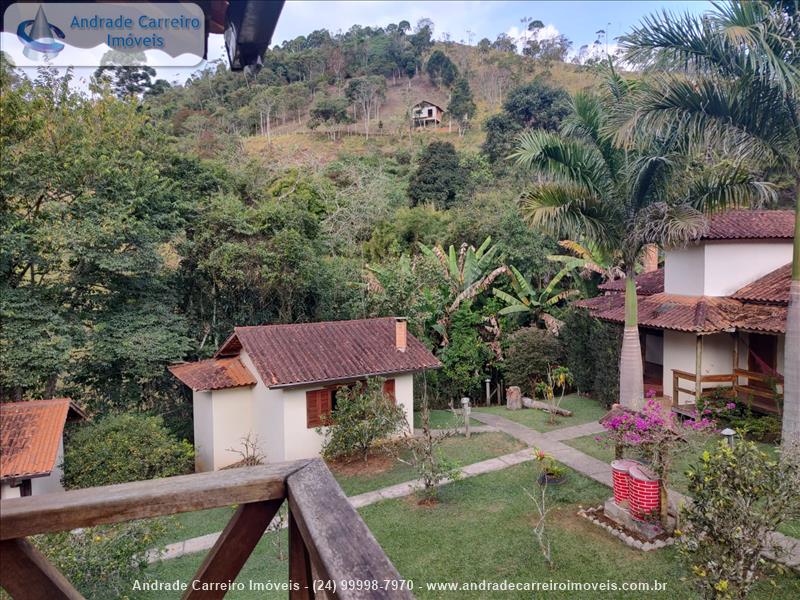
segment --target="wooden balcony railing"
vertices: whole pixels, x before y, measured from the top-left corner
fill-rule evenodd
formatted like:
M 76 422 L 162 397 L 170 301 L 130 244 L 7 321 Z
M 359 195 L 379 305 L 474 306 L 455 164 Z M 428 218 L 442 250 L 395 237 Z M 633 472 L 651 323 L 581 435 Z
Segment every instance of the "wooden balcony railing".
M 184 600 L 223 598 L 225 592 L 203 584 L 233 582 L 283 502 L 288 501 L 289 579 L 298 586 L 289 592 L 290 599 L 327 598 L 413 598 L 400 576 L 360 517 L 353 508 L 323 462 L 316 459 L 266 465 L 123 484 L 0 501 L 0 584 L 15 600 L 62 599 L 81 599 L 81 595 L 63 575 L 27 540 L 26 536 L 239 504 L 238 508 L 193 578 L 199 583 L 189 587 L 183 595 Z M 347 584 L 375 580 L 378 590 Z
M 672 393 L 673 407 L 677 409 L 691 407 L 696 404 L 697 390 L 703 395 L 715 388 L 725 388 L 725 392 L 732 398 L 737 398 L 748 403 L 754 408 L 761 411 L 777 414 L 781 414 L 781 403 L 783 380 L 782 375 L 770 376 L 757 372 L 736 368 L 729 374 L 709 374 L 697 376 L 693 373 L 673 369 L 673 386 Z M 694 388 L 681 387 L 684 381 L 694 383 Z M 681 402 L 681 394 L 690 396 L 691 400 Z

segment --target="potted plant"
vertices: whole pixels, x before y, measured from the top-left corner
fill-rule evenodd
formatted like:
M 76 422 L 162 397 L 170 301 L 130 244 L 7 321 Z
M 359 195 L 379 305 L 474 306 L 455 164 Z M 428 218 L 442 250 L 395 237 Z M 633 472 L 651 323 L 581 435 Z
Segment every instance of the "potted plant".
M 535 457 L 540 466 L 540 474 L 537 480 L 540 485 L 557 485 L 563 483 L 566 478 L 566 469 L 555 461 L 552 457 L 548 455 L 538 448 L 534 452 Z

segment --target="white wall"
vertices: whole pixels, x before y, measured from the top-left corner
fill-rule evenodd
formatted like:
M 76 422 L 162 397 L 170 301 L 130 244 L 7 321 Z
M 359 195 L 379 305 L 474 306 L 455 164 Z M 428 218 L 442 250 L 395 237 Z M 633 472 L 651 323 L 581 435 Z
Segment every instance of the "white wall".
M 264 456 L 267 462 L 279 462 L 285 460 L 285 443 L 286 433 L 281 425 L 284 421 L 284 413 L 283 392 L 279 390 L 269 389 L 262 380 L 252 360 L 245 350 L 241 350 L 239 357 L 242 362 L 257 380 L 256 385 L 250 388 L 252 395 L 251 417 L 253 430 L 258 438 L 259 449 Z
M 211 392 L 213 417 L 213 469 L 219 469 L 242 460 L 243 456 L 235 451 L 244 447 L 242 441 L 249 433 L 252 440 L 258 433 L 252 418 L 253 392 L 251 387 L 238 387 L 229 389 L 215 390 Z
M 211 392 L 205 391 L 194 391 L 193 396 L 193 422 L 195 453 L 195 471 L 200 472 L 213 470 L 214 466 L 213 443 L 213 416 Z
M 287 433 L 285 441 L 285 451 L 284 458 L 278 460 L 292 460 L 315 457 L 319 455 L 322 443 L 322 435 L 317 433 L 315 428 L 307 428 L 306 399 L 306 392 L 316 389 L 320 389 L 324 386 L 307 386 L 307 387 L 283 389 L 284 429 Z M 389 375 L 385 378 L 395 380 L 395 395 L 397 403 L 403 407 L 408 422 L 413 425 L 413 373 L 394 376 Z
M 734 242 L 706 242 L 705 247 L 705 296 L 724 296 L 729 295 L 755 280 L 792 261 L 792 240 L 782 241 L 745 240 Z
M 64 451 L 63 444 L 63 433 L 59 443 L 55 466 L 49 475 L 45 477 L 31 478 L 31 495 L 36 496 L 50 493 L 63 492 L 64 488 L 61 482 L 63 474 L 63 455 Z
M 11 486 L 10 483 L 3 482 L 0 486 L 0 499 L 5 500 L 5 499 L 16 498 L 20 497 L 20 486 Z
M 709 241 L 679 249 L 668 249 L 665 254 L 665 292 L 682 295 L 727 296 L 748 284 L 791 261 L 792 255 L 792 241 L 738 240 L 736 241 Z
M 702 295 L 704 284 L 704 256 L 703 245 L 692 245 L 684 248 L 670 249 L 665 252 L 665 270 L 664 275 L 665 279 L 664 288 L 666 293 L 682 295 Z

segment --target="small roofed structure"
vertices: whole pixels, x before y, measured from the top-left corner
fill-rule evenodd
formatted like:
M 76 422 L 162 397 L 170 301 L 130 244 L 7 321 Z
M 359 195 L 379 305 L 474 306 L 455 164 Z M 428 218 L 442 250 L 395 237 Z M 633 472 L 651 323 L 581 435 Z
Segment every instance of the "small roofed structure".
M 63 435 L 65 423 L 69 420 L 85 419 L 85 415 L 69 398 L 4 403 L 0 404 L 0 499 L 63 491 L 61 480 L 62 473 L 60 464 L 63 460 Z
M 437 126 L 441 123 L 444 113 L 444 109 L 437 105 L 427 100 L 423 100 L 412 107 L 412 123 L 414 127 L 426 127 L 430 125 Z
M 336 406 L 338 390 L 373 377 L 384 378 L 384 392 L 404 409 L 408 422 L 413 424 L 413 374 L 422 370 L 439 368 L 441 364 L 421 342 L 408 333 L 405 318 L 387 317 L 357 320 L 237 327 L 211 359 L 170 366 L 169 371 L 192 389 L 197 471 L 222 469 L 240 460 L 243 440 L 257 441 L 257 451 L 268 462 L 316 457 L 320 451 L 322 436 L 318 430 Z

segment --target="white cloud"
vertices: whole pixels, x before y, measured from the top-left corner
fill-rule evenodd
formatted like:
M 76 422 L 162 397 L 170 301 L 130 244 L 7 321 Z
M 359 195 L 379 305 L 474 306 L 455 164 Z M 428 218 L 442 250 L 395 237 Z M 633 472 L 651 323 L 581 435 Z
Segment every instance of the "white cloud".
M 545 40 L 552 39 L 560 35 L 560 31 L 552 24 L 547 24 L 544 27 L 534 31 L 523 30 L 516 26 L 510 27 L 506 33 L 510 37 L 514 40 L 517 46 L 517 51 L 521 53 L 524 47 L 526 40 L 534 39 L 539 40 Z

